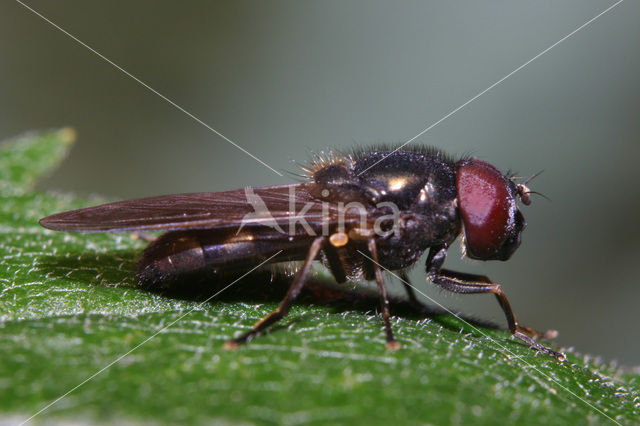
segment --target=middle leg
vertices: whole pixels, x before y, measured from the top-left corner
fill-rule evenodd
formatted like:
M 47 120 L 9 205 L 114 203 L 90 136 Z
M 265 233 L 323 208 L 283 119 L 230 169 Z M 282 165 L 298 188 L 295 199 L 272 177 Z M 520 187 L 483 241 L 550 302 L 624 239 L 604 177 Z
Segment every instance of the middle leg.
M 398 349 L 401 347 L 400 343 L 395 340 L 390 322 L 389 302 L 386 287 L 379 262 L 376 244 L 374 239 L 368 239 L 368 249 L 372 257 L 373 261 L 370 261 L 370 267 L 373 268 L 380 298 L 381 308 L 386 334 L 386 345 L 388 349 L 393 350 Z

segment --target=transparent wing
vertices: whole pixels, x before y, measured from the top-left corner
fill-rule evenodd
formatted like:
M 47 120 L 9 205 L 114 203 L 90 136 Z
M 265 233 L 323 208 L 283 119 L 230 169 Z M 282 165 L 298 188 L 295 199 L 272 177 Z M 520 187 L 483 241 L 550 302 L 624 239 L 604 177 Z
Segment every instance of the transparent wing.
M 307 184 L 251 188 L 211 193 L 196 193 L 171 195 L 128 200 L 54 214 L 40 220 L 41 225 L 52 230 L 79 232 L 117 232 L 201 229 L 232 227 L 263 224 L 285 226 L 296 215 L 302 215 L 310 225 L 320 224 L 323 216 L 322 202 L 311 196 L 307 189 Z M 334 214 L 338 211 L 336 205 L 325 205 L 325 213 Z

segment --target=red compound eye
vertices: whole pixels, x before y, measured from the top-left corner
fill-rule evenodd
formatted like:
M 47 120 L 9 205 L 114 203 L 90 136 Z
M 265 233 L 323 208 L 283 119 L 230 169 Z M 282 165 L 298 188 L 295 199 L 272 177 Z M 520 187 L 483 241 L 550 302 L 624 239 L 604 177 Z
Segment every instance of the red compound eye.
M 513 184 L 495 167 L 483 161 L 472 159 L 460 163 L 456 182 L 460 211 L 464 227 L 464 231 L 468 257 L 485 260 L 494 259 L 507 260 L 520 244 L 520 234 L 525 225 L 523 217 L 517 208 L 513 190 Z

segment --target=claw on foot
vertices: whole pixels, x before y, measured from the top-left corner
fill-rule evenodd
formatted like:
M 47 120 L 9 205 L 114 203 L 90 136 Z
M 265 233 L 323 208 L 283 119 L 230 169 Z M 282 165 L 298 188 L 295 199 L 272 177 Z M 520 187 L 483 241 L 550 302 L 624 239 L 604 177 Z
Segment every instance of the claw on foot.
M 513 336 L 527 343 L 530 347 L 540 352 L 551 356 L 561 361 L 566 360 L 566 355 L 560 352 L 557 352 L 551 349 L 544 346 L 537 342 L 532 338 L 524 334 L 519 332 L 514 332 Z

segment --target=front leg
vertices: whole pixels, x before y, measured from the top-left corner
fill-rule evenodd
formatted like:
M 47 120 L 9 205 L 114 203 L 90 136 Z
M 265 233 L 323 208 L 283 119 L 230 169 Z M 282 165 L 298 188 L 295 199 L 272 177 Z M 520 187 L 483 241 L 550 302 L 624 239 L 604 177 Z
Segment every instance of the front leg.
M 426 266 L 427 274 L 427 278 L 435 284 L 451 292 L 467 294 L 478 293 L 493 293 L 496 297 L 507 319 L 509 330 L 512 335 L 527 343 L 532 347 L 541 352 L 555 357 L 560 360 L 565 360 L 565 354 L 554 351 L 540 344 L 524 333 L 537 337 L 552 338 L 558 334 L 554 330 L 544 333 L 540 333 L 531 328 L 519 325 L 508 300 L 500 285 L 492 282 L 485 276 L 463 273 L 442 269 L 442 266 L 446 257 L 446 248 L 432 248 L 429 253 Z

